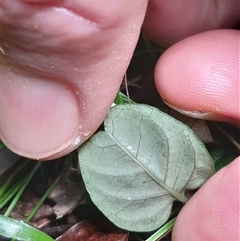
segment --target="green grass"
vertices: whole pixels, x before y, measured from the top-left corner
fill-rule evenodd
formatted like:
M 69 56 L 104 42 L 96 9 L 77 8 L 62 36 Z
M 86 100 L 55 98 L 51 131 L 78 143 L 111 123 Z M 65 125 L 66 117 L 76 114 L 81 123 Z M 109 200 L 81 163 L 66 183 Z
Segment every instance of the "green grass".
M 62 177 L 69 169 L 72 159 L 72 154 L 69 154 L 66 158 L 64 166 L 59 174 L 52 183 L 47 190 L 43 195 L 35 206 L 25 220 L 21 221 L 14 220 L 11 218 L 9 216 L 19 200 L 21 196 L 36 172 L 39 170 L 43 162 L 36 162 L 28 173 L 19 180 L 13 184 L 14 179 L 19 172 L 23 170 L 23 168 L 32 163 L 32 161 L 26 160 L 19 164 L 18 168 L 12 173 L 6 181 L 0 188 L 0 195 L 1 210 L 6 206 L 6 210 L 3 215 L 0 216 L 0 236 L 8 237 L 9 238 L 25 241 L 29 240 L 34 241 L 50 241 L 54 240 L 51 237 L 35 228 L 34 228 L 27 224 L 33 217 L 43 203 Z

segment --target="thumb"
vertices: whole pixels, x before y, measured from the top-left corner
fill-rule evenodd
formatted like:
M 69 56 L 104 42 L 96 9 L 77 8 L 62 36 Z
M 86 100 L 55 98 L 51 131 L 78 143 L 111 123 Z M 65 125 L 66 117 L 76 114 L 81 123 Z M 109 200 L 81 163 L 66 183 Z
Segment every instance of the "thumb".
M 206 184 L 190 199 L 178 215 L 173 231 L 173 241 L 184 241 L 188 240 L 201 241 L 239 240 L 239 214 L 240 216 L 239 207 L 239 184 L 240 162 L 240 157 L 224 168 L 223 168 L 208 180 Z
M 155 72 L 155 76 L 156 86 L 160 94 L 164 100 L 184 114 L 199 118 L 210 119 L 232 122 L 236 124 L 240 119 L 239 96 L 239 54 L 240 32 L 236 30 L 213 30 L 189 37 L 175 44 L 164 53 L 158 62 Z
M 147 2 L 143 0 L 138 0 L 129 2 L 117 1 L 79 1 L 13 0 L 0 1 L 1 23 L 0 50 L 1 59 L 0 64 L 0 138 L 10 149 L 20 155 L 35 159 L 53 159 L 67 154 L 75 149 L 94 133 L 102 122 L 115 97 L 137 42 L 143 20 Z

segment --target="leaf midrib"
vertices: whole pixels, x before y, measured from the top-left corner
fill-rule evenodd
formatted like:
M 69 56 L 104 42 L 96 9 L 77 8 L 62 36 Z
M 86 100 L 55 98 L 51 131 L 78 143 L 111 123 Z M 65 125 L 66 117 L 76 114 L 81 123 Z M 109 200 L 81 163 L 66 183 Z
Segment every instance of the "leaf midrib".
M 163 182 L 160 180 L 153 174 L 144 167 L 132 154 L 128 152 L 128 150 L 123 147 L 112 135 L 105 130 L 108 135 L 119 147 L 120 148 L 129 156 L 133 159 L 135 163 L 139 165 L 156 183 L 166 190 L 169 194 L 173 196 L 173 197 L 181 202 L 186 203 L 188 200 L 188 198 L 184 195 L 177 192 L 168 186 Z

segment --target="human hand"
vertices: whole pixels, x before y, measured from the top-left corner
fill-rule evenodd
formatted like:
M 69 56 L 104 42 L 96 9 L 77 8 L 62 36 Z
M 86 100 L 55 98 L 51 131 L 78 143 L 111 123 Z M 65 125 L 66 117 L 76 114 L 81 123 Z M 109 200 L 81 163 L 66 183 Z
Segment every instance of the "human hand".
M 129 1 L 131 2 L 113 1 L 91 0 L 86 2 L 73 0 L 9 0 L 0 2 L 1 20 L 1 30 L 0 47 L 1 61 L 0 110 L 1 116 L 0 135 L 1 139 L 10 149 L 19 154 L 34 159 L 53 159 L 67 154 L 76 148 L 94 133 L 103 120 L 116 95 L 125 72 L 132 56 L 139 35 L 147 4 L 146 0 Z
M 0 2 L 2 20 L 1 47 L 2 56 L 1 61 L 1 139 L 13 150 L 22 155 L 37 159 L 52 159 L 66 154 L 77 147 L 94 132 L 102 121 L 115 96 L 134 49 L 142 22 L 146 6 L 146 1 L 140 0 L 128 3 L 121 1 L 109 2 L 107 7 L 99 0 L 94 0 L 83 3 L 76 1 L 65 1 L 55 0 L 50 2 L 45 0 L 9 0 Z M 203 112 L 205 118 L 219 119 L 236 123 L 239 118 L 238 99 L 239 71 L 239 31 L 222 30 L 199 34 L 190 38 L 185 37 L 205 30 L 223 27 L 232 28 L 239 20 L 238 1 L 218 1 L 215 6 L 216 1 L 194 1 L 163 2 L 150 0 L 149 7 L 153 4 L 144 23 L 144 30 L 151 38 L 168 46 L 186 38 L 169 49 L 160 59 L 157 65 L 155 76 L 157 88 L 163 98 L 173 106 L 191 113 Z M 212 177 L 186 205 L 179 215 L 173 233 L 173 240 L 179 241 L 194 240 L 233 240 L 237 238 L 239 212 L 238 205 L 239 199 L 237 187 L 239 159 Z M 223 197 L 219 202 L 214 202 L 218 196 Z M 215 184 L 221 179 L 221 188 Z M 220 222 L 216 225 L 216 219 Z M 227 200 L 229 205 L 225 205 Z
M 156 86 L 163 99 L 176 109 L 185 114 L 199 118 L 211 119 L 230 122 L 239 127 L 240 114 L 239 101 L 239 57 L 240 32 L 236 30 L 216 30 L 200 33 L 203 31 L 222 27 L 233 28 L 240 19 L 239 1 L 177 1 L 166 1 L 150 0 L 146 19 L 143 27 L 146 34 L 158 42 L 167 45 L 175 44 L 162 55 L 155 69 L 155 78 Z M 184 207 L 179 214 L 174 227 L 172 237 L 173 241 L 206 241 L 239 240 L 239 188 L 240 158 L 238 158 L 222 169 L 206 182 Z M 199 33 L 191 37 L 186 36 Z

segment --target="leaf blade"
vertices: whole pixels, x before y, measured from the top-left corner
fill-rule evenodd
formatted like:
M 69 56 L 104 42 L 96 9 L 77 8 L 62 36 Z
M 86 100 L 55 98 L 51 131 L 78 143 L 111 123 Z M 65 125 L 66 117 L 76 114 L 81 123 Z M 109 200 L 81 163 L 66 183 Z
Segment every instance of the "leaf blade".
M 29 241 L 54 241 L 51 237 L 35 228 L 23 222 L 15 220 L 11 218 L 0 215 L 0 234 L 3 236 L 20 240 Z
M 105 130 L 96 134 L 80 149 L 79 153 L 80 165 L 83 178 L 87 189 L 93 201 L 104 214 L 113 222 L 122 228 L 134 231 L 150 231 L 155 229 L 162 225 L 169 217 L 174 200 L 177 199 L 183 202 L 187 200 L 184 193 L 189 182 L 191 188 L 197 187 L 201 185 L 201 179 L 199 184 L 196 180 L 196 176 L 199 176 L 199 171 L 195 172 L 195 163 L 191 161 L 194 157 L 195 140 L 189 133 L 189 128 L 170 117 L 155 108 L 144 105 L 129 104 L 113 107 L 104 122 Z M 209 154 L 207 157 L 209 166 L 206 171 L 204 178 L 209 177 L 213 171 Z M 200 153 L 207 154 L 205 147 L 200 145 Z M 180 144 L 185 146 L 182 150 L 173 147 Z M 176 157 L 176 150 L 180 160 L 174 158 L 174 154 Z M 202 164 L 198 165 L 201 171 L 201 165 L 205 167 L 206 163 Z M 196 143 L 200 144 L 197 138 Z M 180 127 L 175 127 L 177 123 Z M 185 140 L 182 140 L 182 134 Z M 168 127 L 169 122 L 172 124 Z M 184 168 L 180 169 L 183 164 Z

